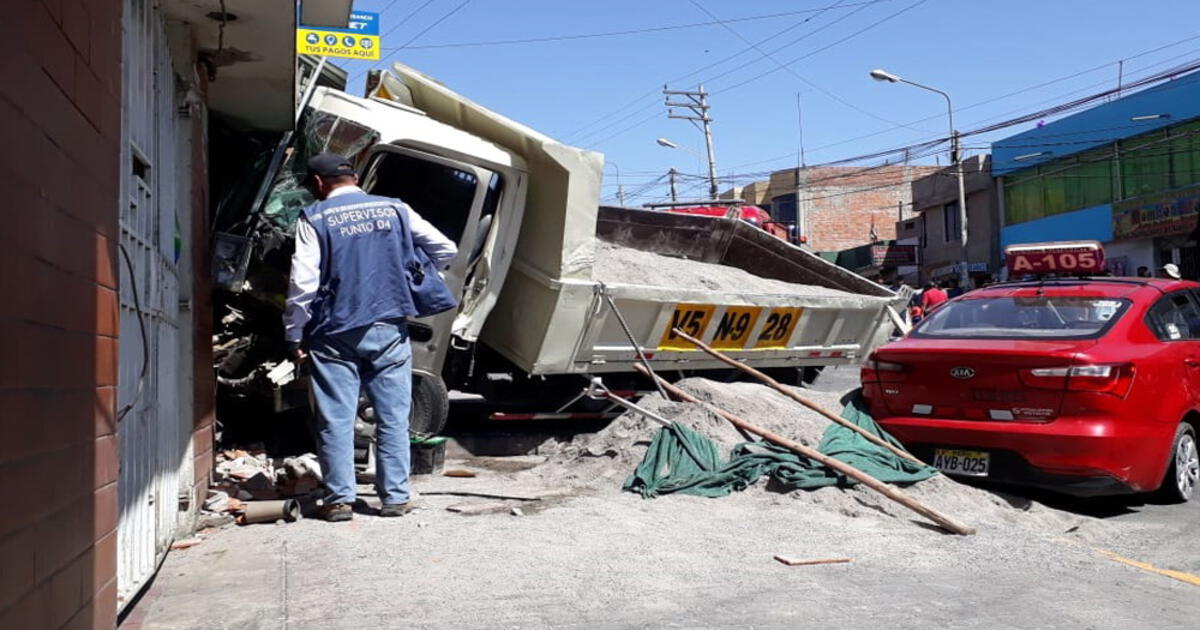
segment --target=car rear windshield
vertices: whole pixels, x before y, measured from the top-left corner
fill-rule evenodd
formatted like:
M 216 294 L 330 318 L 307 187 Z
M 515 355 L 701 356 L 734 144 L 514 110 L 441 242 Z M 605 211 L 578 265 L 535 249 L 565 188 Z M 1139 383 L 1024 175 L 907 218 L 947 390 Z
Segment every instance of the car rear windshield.
M 936 338 L 1011 338 L 1078 339 L 1100 337 L 1117 321 L 1129 306 L 1129 300 L 1098 297 L 1067 297 L 1038 296 L 1034 297 L 1003 297 L 966 299 L 945 304 L 925 318 L 913 332 L 913 336 Z

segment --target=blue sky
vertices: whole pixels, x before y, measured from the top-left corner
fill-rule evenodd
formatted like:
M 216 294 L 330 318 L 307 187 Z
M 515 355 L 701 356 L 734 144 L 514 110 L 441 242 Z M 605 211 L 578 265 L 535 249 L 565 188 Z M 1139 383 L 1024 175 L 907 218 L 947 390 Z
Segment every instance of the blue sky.
M 654 139 L 663 136 L 696 153 L 703 153 L 703 135 L 684 120 L 668 120 L 660 91 L 665 82 L 673 89 L 693 89 L 701 80 L 710 92 L 718 174 L 743 184 L 754 173 L 795 166 L 799 138 L 796 94 L 800 92 L 806 163 L 818 164 L 946 136 L 945 102 L 938 95 L 905 85 L 873 82 L 867 72 L 877 67 L 948 92 L 953 97 L 957 128 L 966 130 L 1116 86 L 1120 59 L 1127 81 L 1200 58 L 1200 2 L 1177 0 L 1010 0 L 1004 3 L 960 0 L 686 0 L 582 2 L 524 0 L 356 0 L 356 10 L 381 11 L 384 54 L 433 76 L 462 94 L 560 140 L 603 152 L 608 160 L 605 194 L 614 194 L 618 167 L 626 193 L 643 191 L 638 203 L 666 195 L 666 187 L 650 183 L 673 166 L 688 173 L 703 173 L 702 163 L 692 152 L 658 147 Z M 726 23 L 626 35 L 523 44 L 435 47 L 441 45 L 578 35 L 713 22 L 710 13 Z M 362 74 L 372 63 L 337 60 L 352 74 L 351 92 L 361 93 Z M 972 148 L 1030 128 L 1031 123 L 967 141 Z

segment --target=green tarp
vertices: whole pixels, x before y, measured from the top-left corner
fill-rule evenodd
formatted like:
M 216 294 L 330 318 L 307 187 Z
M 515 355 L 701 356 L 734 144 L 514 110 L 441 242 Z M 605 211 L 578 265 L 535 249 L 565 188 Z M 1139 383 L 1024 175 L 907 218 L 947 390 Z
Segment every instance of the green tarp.
M 825 466 L 782 447 L 763 442 L 740 443 L 734 447 L 727 462 L 722 459 L 717 446 L 712 440 L 681 424 L 675 423 L 658 431 L 642 461 L 622 487 L 648 498 L 665 494 L 680 493 L 711 497 L 718 497 L 743 490 L 767 474 L 786 489 L 809 489 L 833 485 L 844 487 L 854 485 L 855 481 Z M 912 463 L 867 440 L 861 435 L 840 425 L 832 424 L 824 433 L 818 451 L 849 464 L 881 481 L 893 483 L 913 483 L 929 478 L 937 472 L 933 468 Z M 861 397 L 856 396 L 843 410 L 842 417 L 897 446 L 898 442 L 879 427 L 867 412 Z

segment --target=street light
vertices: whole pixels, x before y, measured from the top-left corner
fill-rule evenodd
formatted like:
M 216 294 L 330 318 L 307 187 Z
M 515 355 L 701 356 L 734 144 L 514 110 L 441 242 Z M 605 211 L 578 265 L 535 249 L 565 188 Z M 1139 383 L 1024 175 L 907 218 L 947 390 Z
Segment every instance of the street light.
M 624 199 L 623 188 L 620 179 L 620 171 L 619 166 L 616 162 L 606 159 L 605 164 L 608 165 L 612 165 L 615 171 L 615 176 L 617 187 L 617 193 L 618 203 L 620 206 L 624 206 Z
M 967 214 L 963 168 L 960 156 L 958 134 L 954 127 L 953 120 L 953 111 L 950 96 L 944 91 L 906 79 L 882 69 L 874 69 L 869 73 L 872 78 L 878 81 L 892 83 L 904 83 L 939 94 L 946 100 L 950 132 L 951 150 L 951 159 L 955 167 L 958 190 L 958 201 L 960 221 L 960 237 L 963 249 L 964 267 L 961 271 L 960 276 L 964 290 L 969 279 L 966 260 L 969 258 L 967 250 L 968 238 L 967 223 L 968 219 Z
M 698 166 L 707 159 L 698 152 L 687 147 L 676 143 L 664 137 L 658 137 L 655 142 L 658 145 L 665 148 L 681 150 L 695 157 L 698 161 Z M 717 184 L 711 168 L 710 169 L 710 195 L 713 199 L 717 199 Z

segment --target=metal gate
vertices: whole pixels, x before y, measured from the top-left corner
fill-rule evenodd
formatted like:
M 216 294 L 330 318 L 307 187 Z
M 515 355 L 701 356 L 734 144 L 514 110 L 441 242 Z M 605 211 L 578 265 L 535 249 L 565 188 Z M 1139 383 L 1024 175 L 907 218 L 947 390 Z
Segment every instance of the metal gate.
M 152 0 L 125 0 L 124 29 L 124 90 L 122 102 L 123 139 L 119 266 L 121 272 L 118 407 L 126 412 L 118 427 L 120 461 L 118 545 L 118 606 L 123 609 L 152 576 L 174 537 L 179 513 L 180 467 L 190 440 L 191 414 L 180 405 L 180 384 L 191 368 L 190 352 L 181 344 L 179 314 L 180 289 L 177 265 L 181 243 L 180 226 L 190 222 L 186 183 L 188 171 L 185 128 L 176 117 L 174 76 L 163 19 Z

